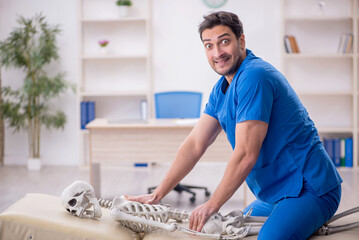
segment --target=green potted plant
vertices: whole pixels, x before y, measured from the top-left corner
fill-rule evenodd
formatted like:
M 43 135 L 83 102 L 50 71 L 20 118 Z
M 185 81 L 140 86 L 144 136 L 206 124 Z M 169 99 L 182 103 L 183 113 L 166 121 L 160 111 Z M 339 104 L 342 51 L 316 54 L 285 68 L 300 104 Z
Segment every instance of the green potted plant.
M 9 68 L 11 67 L 19 69 L 25 73 L 25 78 L 23 79 L 22 86 L 16 89 L 9 86 L 3 87 L 1 93 L 3 98 L 0 107 L 4 118 L 7 122 L 9 127 L 14 128 L 14 131 L 27 130 L 28 136 L 28 148 L 29 152 L 28 163 L 28 169 L 41 169 L 40 152 L 40 130 L 42 125 L 49 129 L 54 128 L 63 128 L 67 119 L 63 111 L 55 110 L 54 106 L 50 106 L 50 100 L 58 96 L 62 93 L 66 91 L 69 85 L 64 79 L 64 73 L 60 72 L 53 76 L 49 76 L 45 71 L 45 67 L 54 60 L 58 59 L 58 49 L 56 43 L 56 36 L 60 31 L 58 26 L 52 26 L 48 25 L 45 19 L 41 14 L 37 14 L 34 18 L 28 19 L 20 16 L 17 20 L 19 26 L 15 28 L 6 39 L 0 42 L 0 65 Z
M 128 10 L 131 5 L 132 7 L 132 1 L 130 0 L 117 0 L 116 3 L 119 9 L 119 16 L 120 18 L 125 17 L 128 15 Z

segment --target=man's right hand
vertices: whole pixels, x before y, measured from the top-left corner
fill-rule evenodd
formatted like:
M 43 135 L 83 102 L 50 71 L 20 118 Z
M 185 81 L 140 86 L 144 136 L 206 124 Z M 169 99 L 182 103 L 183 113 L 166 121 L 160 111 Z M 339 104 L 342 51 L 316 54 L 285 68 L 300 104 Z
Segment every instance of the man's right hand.
M 143 195 L 135 196 L 124 195 L 125 198 L 130 201 L 134 201 L 139 202 L 145 204 L 158 204 L 160 200 L 157 198 L 156 197 L 154 193 L 150 193 L 152 194 L 147 194 Z

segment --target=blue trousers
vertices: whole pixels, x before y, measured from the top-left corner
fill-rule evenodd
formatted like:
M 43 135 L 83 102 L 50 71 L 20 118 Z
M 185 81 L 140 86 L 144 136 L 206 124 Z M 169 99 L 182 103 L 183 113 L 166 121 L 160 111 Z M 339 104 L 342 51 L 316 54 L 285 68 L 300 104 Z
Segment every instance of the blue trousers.
M 267 220 L 262 227 L 258 236 L 258 240 L 263 240 L 308 239 L 315 231 L 332 217 L 338 208 L 341 196 L 341 186 L 339 186 L 324 195 L 317 197 L 312 187 L 305 181 L 303 187 L 299 196 L 294 198 L 285 198 L 274 204 L 256 200 L 247 207 L 244 211 L 246 214 L 252 207 L 252 216 L 268 216 Z

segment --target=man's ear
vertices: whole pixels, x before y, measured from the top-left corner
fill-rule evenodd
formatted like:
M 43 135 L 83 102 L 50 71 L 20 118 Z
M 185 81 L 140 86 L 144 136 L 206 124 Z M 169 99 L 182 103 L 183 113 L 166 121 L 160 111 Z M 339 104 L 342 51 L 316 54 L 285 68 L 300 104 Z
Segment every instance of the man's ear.
M 241 34 L 240 38 L 239 36 L 239 41 L 240 47 L 242 50 L 245 49 L 245 35 L 243 34 Z

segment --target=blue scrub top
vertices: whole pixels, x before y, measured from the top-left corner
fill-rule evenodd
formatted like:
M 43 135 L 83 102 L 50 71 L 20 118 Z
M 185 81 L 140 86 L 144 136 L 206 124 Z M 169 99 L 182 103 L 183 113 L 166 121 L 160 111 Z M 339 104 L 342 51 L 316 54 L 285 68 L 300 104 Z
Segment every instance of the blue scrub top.
M 273 203 L 287 197 L 295 197 L 299 195 L 305 179 L 310 184 L 319 196 L 323 195 L 338 186 L 342 180 L 329 156 L 326 152 L 320 139 L 316 128 L 298 97 L 284 76 L 270 64 L 255 56 L 251 51 L 247 49 L 247 56 L 241 64 L 230 85 L 223 75 L 213 88 L 204 112 L 218 120 L 226 134 L 233 149 L 235 148 L 235 134 L 236 124 L 249 120 L 258 120 L 268 123 L 268 130 L 255 165 L 246 179 L 247 184 L 255 196 L 262 201 Z

